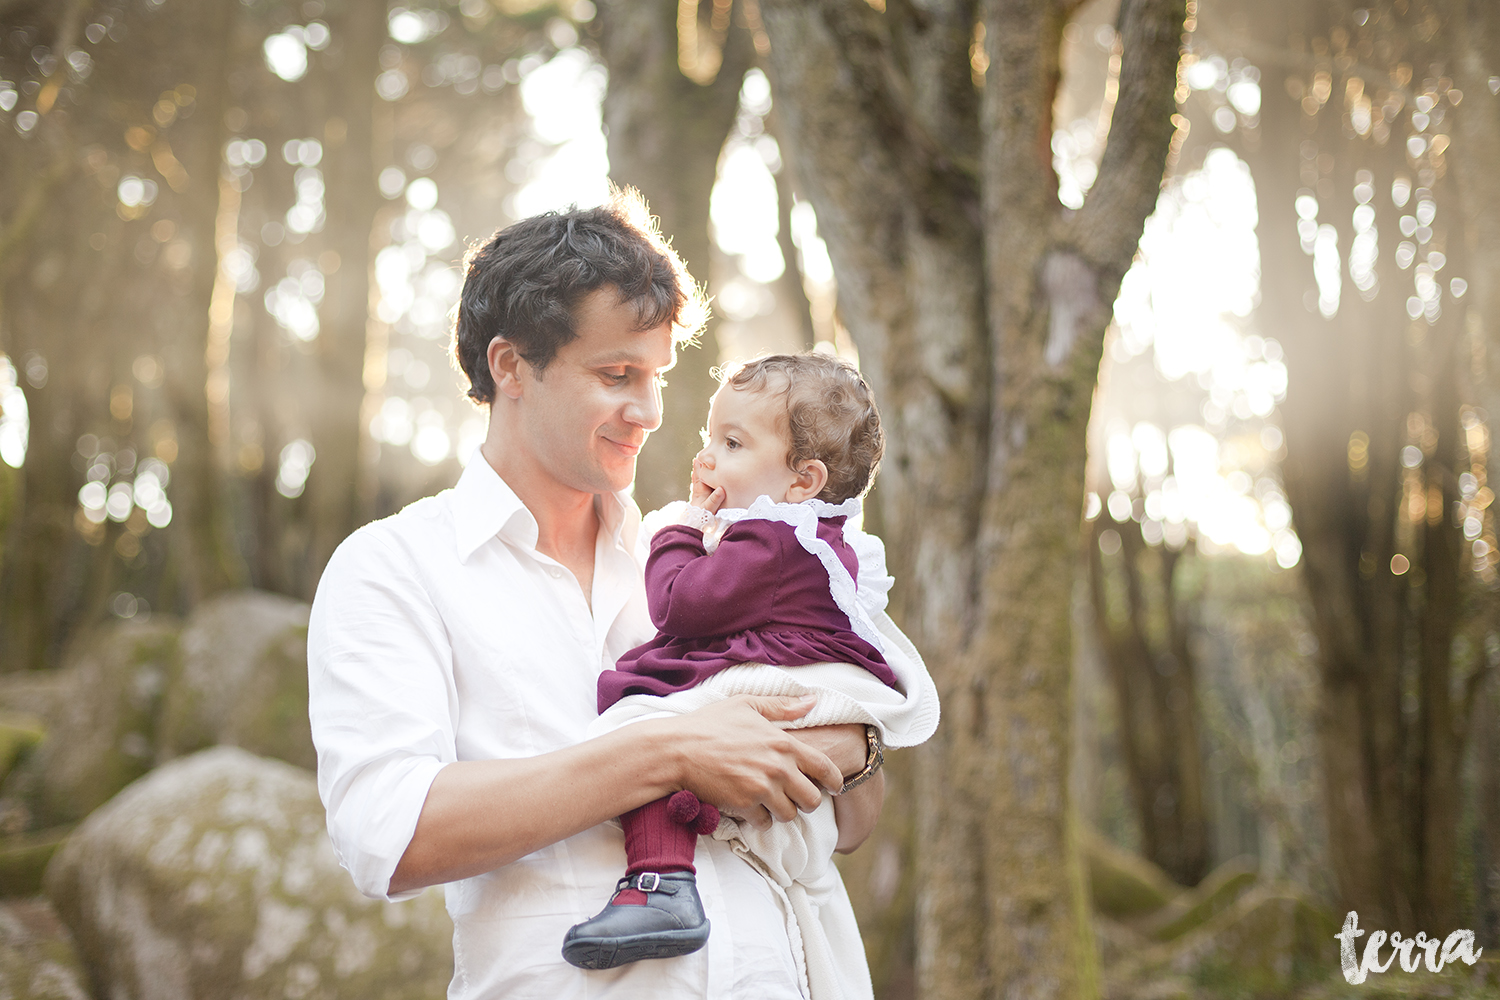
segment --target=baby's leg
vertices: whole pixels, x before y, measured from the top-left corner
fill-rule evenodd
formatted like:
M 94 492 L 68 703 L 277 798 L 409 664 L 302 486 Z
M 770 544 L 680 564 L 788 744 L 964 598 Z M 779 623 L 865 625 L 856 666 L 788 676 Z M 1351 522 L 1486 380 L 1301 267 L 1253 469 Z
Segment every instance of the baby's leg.
M 719 812 L 714 806 L 702 803 L 690 791 L 682 790 L 670 797 L 657 800 L 620 816 L 624 830 L 628 877 L 649 872 L 695 872 L 693 859 L 698 836 L 711 834 L 719 825 Z M 612 901 L 612 905 L 645 905 L 646 893 L 634 888 L 622 890 Z
M 569 929 L 562 952 L 569 963 L 587 969 L 607 969 L 645 958 L 664 958 L 687 954 L 704 946 L 710 929 L 697 892 L 693 860 L 698 836 L 716 830 L 720 817 L 717 809 L 684 790 L 621 815 L 625 836 L 628 870 L 611 900 L 598 915 Z

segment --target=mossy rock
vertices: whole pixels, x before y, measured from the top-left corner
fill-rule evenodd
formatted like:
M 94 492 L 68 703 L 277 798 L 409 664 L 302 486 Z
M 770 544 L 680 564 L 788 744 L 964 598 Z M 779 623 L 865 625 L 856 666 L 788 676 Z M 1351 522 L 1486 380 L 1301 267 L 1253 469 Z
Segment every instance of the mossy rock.
M 42 720 L 33 716 L 11 713 L 0 713 L 0 781 L 4 780 L 24 758 L 30 754 L 46 735 L 46 727 Z
M 1140 927 L 1147 935 L 1159 941 L 1170 941 L 1192 931 L 1227 909 L 1258 880 L 1258 865 L 1253 857 L 1243 856 L 1223 863 L 1213 871 L 1196 887 L 1183 893 L 1145 921 Z
M 1446 964 L 1440 973 L 1433 974 L 1423 965 L 1416 973 L 1406 973 L 1395 962 L 1385 974 L 1371 973 L 1363 983 L 1349 984 L 1339 972 L 1297 993 L 1297 1000 L 1494 1000 L 1500 996 L 1500 959 L 1490 959 L 1488 949 L 1473 968 L 1460 963 Z M 1383 954 L 1388 958 L 1391 954 L 1387 949 Z
M 1092 919 L 1094 938 L 1101 966 L 1107 969 L 1148 949 L 1153 943 L 1128 924 L 1095 912 Z
M 44 872 L 51 859 L 71 831 L 71 825 L 22 834 L 0 840 L 0 897 L 32 897 L 41 893 Z
M 1299 888 L 1287 884 L 1252 887 L 1195 930 L 1174 941 L 1156 944 L 1112 969 L 1104 995 L 1111 1000 L 1164 1000 L 1169 997 L 1285 997 L 1340 970 L 1338 944 L 1333 935 L 1340 929 L 1336 919 Z
M 1334 916 L 1292 886 L 1254 887 L 1193 934 L 1174 958 L 1173 968 L 1182 974 L 1191 971 L 1195 982 L 1203 986 L 1230 985 L 1239 990 L 1260 993 L 1322 978 L 1339 969 L 1338 923 Z
M 74 937 L 99 997 L 191 997 L 197 1000 L 411 1000 L 443 996 L 452 973 L 451 924 L 438 889 L 397 905 L 362 897 L 334 857 L 314 777 L 305 770 L 223 746 L 164 764 L 91 815 L 64 844 L 46 873 L 46 891 Z
M 75 678 L 68 672 L 62 669 L 50 671 L 29 671 L 4 675 L 0 675 L 0 714 L 7 718 L 40 720 L 46 729 L 71 699 Z
M 164 698 L 157 747 L 158 760 L 167 760 L 216 745 L 230 745 L 310 769 L 317 768 L 308 715 L 306 640 L 309 605 L 279 595 L 247 590 L 223 594 L 200 605 L 187 620 L 181 634 L 181 666 Z
M 44 899 L 10 900 L 0 905 L 0 996 L 12 1000 L 90 1000 L 87 977 L 68 932 Z
M 1094 910 L 1113 919 L 1129 919 L 1158 911 L 1184 892 L 1163 870 L 1145 858 L 1112 843 L 1096 831 L 1087 831 L 1082 840 Z
M 162 695 L 178 666 L 178 625 L 170 619 L 158 618 L 146 623 L 127 621 L 111 623 L 92 631 L 71 649 L 68 661 L 53 684 L 28 693 L 48 725 L 45 737 L 4 782 L 6 805 L 26 813 L 22 827 L 35 829 L 75 823 L 154 766 L 157 721 Z

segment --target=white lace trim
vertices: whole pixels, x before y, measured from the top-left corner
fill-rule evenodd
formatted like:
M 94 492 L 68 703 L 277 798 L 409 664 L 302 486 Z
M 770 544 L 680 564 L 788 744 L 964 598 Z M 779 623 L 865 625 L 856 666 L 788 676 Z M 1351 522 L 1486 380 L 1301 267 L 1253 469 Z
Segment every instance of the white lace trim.
M 858 586 L 830 545 L 816 535 L 819 518 L 843 516 L 850 519 L 858 516 L 862 508 L 860 499 L 855 497 L 836 505 L 815 499 L 794 503 L 776 503 L 763 494 L 747 508 L 720 509 L 716 516 L 726 525 L 745 520 L 765 520 L 789 524 L 803 549 L 818 559 L 828 574 L 831 595 L 839 609 L 849 618 L 853 632 L 883 654 L 887 649 L 872 616 L 885 608 L 888 592 L 894 581 L 885 572 L 884 546 L 879 539 L 846 526 L 845 539 L 854 550 L 859 561 L 859 579 Z

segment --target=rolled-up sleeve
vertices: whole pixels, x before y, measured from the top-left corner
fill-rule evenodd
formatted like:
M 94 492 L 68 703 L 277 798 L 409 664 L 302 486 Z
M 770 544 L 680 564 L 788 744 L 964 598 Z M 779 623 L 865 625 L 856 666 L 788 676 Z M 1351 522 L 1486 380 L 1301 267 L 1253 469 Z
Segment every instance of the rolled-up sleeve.
M 364 895 L 391 900 L 410 898 L 418 891 L 389 894 L 390 879 L 409 844 L 433 780 L 442 768 L 455 760 L 457 704 L 451 647 L 442 621 L 409 555 L 375 525 L 354 533 L 335 553 L 321 578 L 312 609 L 308 639 L 309 701 L 312 733 L 318 756 L 318 784 L 335 853 Z

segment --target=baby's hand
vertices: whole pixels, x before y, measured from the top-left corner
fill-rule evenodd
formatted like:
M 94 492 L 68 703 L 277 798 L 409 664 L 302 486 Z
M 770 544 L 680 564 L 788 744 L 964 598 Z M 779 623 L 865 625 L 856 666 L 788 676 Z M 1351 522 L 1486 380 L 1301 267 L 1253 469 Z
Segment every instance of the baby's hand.
M 720 486 L 711 490 L 699 479 L 695 462 L 690 481 L 690 505 L 703 509 L 710 513 L 716 513 L 723 505 L 726 496 L 725 492 Z

